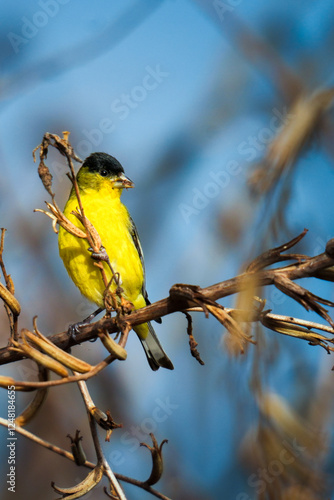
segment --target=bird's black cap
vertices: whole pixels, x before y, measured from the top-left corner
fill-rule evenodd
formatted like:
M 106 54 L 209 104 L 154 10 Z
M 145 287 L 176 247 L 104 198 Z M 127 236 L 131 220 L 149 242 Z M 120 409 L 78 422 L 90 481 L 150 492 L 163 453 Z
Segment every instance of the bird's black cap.
M 110 155 L 102 152 L 93 153 L 85 159 L 82 166 L 87 167 L 90 172 L 94 172 L 101 173 L 102 171 L 106 171 L 108 175 L 116 175 L 122 173 L 124 173 L 124 169 L 118 160 Z

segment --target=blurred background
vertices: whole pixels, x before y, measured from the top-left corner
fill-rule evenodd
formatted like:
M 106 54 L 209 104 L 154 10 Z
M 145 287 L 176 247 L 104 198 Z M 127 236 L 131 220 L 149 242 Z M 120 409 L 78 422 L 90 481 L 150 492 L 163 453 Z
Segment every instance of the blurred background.
M 31 154 L 46 132 L 71 131 L 70 142 L 81 159 L 98 150 L 116 156 L 136 187 L 122 195 L 137 225 L 145 256 L 148 293 L 152 302 L 167 296 L 173 283 L 189 283 L 203 287 L 235 276 L 252 257 L 309 229 L 298 250 L 311 256 L 323 251 L 334 230 L 333 117 L 330 98 L 315 111 L 306 99 L 334 84 L 333 1 L 293 2 L 285 0 L 179 0 L 101 1 L 43 0 L 28 2 L 19 0 L 1 5 L 0 148 L 0 226 L 7 228 L 4 258 L 22 308 L 20 326 L 30 328 L 36 314 L 40 331 L 49 336 L 86 317 L 95 307 L 85 301 L 65 273 L 49 218 L 32 211 L 50 200 L 39 179 Z M 164 447 L 165 472 L 156 488 L 171 499 L 194 500 L 289 498 L 326 499 L 332 495 L 333 448 L 331 424 L 333 420 L 333 359 L 322 348 L 266 330 L 254 329 L 258 345 L 250 345 L 243 356 L 231 356 L 222 325 L 201 313 L 194 313 L 194 333 L 205 366 L 200 366 L 189 351 L 185 317 L 180 313 L 165 317 L 155 329 L 176 370 L 151 372 L 136 336 L 129 336 L 127 362 L 113 364 L 88 384 L 97 407 L 110 410 L 115 421 L 124 424 L 103 447 L 113 471 L 144 480 L 150 475 L 151 459 L 147 450 L 138 446 L 141 441 L 150 442 L 149 432 L 169 441 Z M 55 498 L 50 482 L 66 488 L 82 480 L 88 472 L 18 435 L 16 478 L 16 499 Z M 26 428 L 46 440 L 69 450 L 68 433 L 81 429 L 88 460 L 95 460 L 81 396 L 75 386 L 53 388 L 41 412 Z M 282 159 L 269 144 L 299 115 L 298 103 L 302 101 L 312 120 L 297 148 L 283 161 L 284 170 L 275 169 Z M 271 287 L 261 293 L 274 313 L 321 321 Z M 64 159 L 50 149 L 47 163 L 53 175 L 57 202 L 62 208 L 71 188 Z M 28 361 L 3 367 L 2 372 L 19 380 L 36 378 L 36 367 Z M 98 342 L 77 346 L 72 353 L 96 364 L 106 354 Z M 333 301 L 333 286 L 310 279 L 301 282 L 315 293 Z M 1 445 L 1 499 L 12 498 L 6 488 L 7 448 Z M 149 499 L 149 494 L 125 483 L 125 491 L 130 499 Z M 4 309 L 0 313 L 2 347 L 8 342 L 8 322 Z M 32 396 L 17 394 L 17 414 L 23 409 Z M 7 416 L 7 393 L 0 392 L 1 416 Z M 85 498 L 105 498 L 101 485 Z M 235 306 L 235 297 L 220 301 L 225 306 Z M 273 169 L 271 186 L 262 182 Z M 3 440 L 7 437 L 7 429 L 1 429 Z

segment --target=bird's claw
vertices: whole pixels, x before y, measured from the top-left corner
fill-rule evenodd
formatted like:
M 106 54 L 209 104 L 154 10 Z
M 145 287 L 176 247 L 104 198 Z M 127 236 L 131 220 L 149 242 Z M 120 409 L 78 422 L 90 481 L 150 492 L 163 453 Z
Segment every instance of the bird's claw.
M 80 331 L 81 327 L 89 326 L 94 318 L 101 312 L 104 310 L 102 308 L 98 308 L 97 310 L 92 313 L 86 318 L 82 321 L 80 321 L 74 324 L 69 325 L 68 329 L 68 333 L 69 337 L 75 341 L 76 341 L 76 335 L 81 332 Z M 90 341 L 95 341 L 96 339 L 96 338 L 92 340 Z
M 78 322 L 74 324 L 69 325 L 68 330 L 68 334 L 72 340 L 76 341 L 76 335 L 80 333 L 80 329 L 85 326 L 89 326 L 89 322 L 81 321 L 83 322 Z

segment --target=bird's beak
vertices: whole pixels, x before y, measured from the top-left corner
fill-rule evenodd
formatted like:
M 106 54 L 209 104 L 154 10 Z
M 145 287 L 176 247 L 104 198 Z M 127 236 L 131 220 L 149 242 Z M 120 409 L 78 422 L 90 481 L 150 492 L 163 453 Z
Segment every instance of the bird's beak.
M 124 173 L 121 173 L 121 174 L 117 176 L 113 184 L 113 187 L 120 188 L 120 189 L 125 188 L 134 188 L 134 184 L 129 178 L 124 175 Z

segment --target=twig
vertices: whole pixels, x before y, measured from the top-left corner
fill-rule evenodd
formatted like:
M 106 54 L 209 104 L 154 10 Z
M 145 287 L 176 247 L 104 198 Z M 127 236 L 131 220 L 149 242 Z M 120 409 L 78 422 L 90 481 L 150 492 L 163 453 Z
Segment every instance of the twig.
M 124 493 L 118 482 L 107 461 L 104 456 L 98 437 L 96 423 L 90 412 L 88 410 L 88 416 L 90 427 L 95 449 L 97 455 L 98 463 L 101 463 L 103 465 L 104 473 L 108 478 L 113 489 L 118 496 L 119 500 L 126 500 Z
M 28 388 L 35 388 L 52 387 L 87 380 L 95 376 L 100 372 L 113 361 L 117 359 L 114 355 L 110 355 L 102 361 L 96 365 L 88 372 L 71 376 L 65 378 L 54 380 L 47 381 L 43 382 L 35 382 L 15 381 L 15 385 Z
M 201 359 L 199 351 L 197 349 L 198 344 L 195 339 L 193 334 L 192 317 L 187 311 L 181 311 L 185 314 L 187 321 L 187 333 L 189 337 L 189 343 L 191 355 L 198 361 L 200 365 L 204 365 L 205 364 L 203 360 Z
M 154 496 L 162 500 L 171 500 L 170 498 L 162 494 L 145 483 L 141 481 L 131 478 L 128 477 L 121 474 L 115 474 L 115 475 L 118 480 L 126 482 L 135 486 L 137 486 L 148 492 Z
M 91 415 L 99 426 L 106 430 L 107 430 L 107 434 L 106 441 L 109 441 L 111 433 L 113 429 L 122 427 L 122 424 L 117 424 L 112 420 L 111 415 L 109 409 L 106 413 L 97 407 L 92 399 L 85 381 L 78 381 L 78 385 L 85 404 L 87 410 Z
M 303 326 L 309 330 L 314 329 L 320 330 L 334 335 L 334 329 L 331 327 L 322 324 L 304 320 L 297 318 L 292 317 L 290 316 L 280 315 L 269 313 L 268 312 L 267 317 L 275 320 L 284 321 L 293 324 Z
M 20 434 L 26 437 L 32 441 L 70 460 L 74 461 L 72 453 L 71 453 L 40 438 L 34 434 L 19 426 L 15 426 L 15 432 Z M 0 425 L 7 427 L 11 424 L 9 421 L 1 417 L 0 418 Z M 95 467 L 95 465 L 89 462 L 89 466 Z M 85 465 L 87 466 L 87 461 Z
M 15 431 L 16 432 L 29 439 L 39 445 L 51 451 L 56 453 L 61 456 L 73 462 L 75 461 L 72 453 L 67 451 L 40 438 L 34 434 L 19 426 L 16 426 Z M 148 486 L 144 483 L 140 481 L 121 474 L 115 473 L 116 479 L 139 487 L 147 491 L 156 497 L 162 500 L 171 500 L 171 499 L 163 495 L 156 490 Z M 0 417 L 0 425 L 1 425 L 7 428 L 10 424 L 10 422 L 4 418 Z M 87 461 L 82 465 L 93 470 L 97 465 L 89 461 Z

